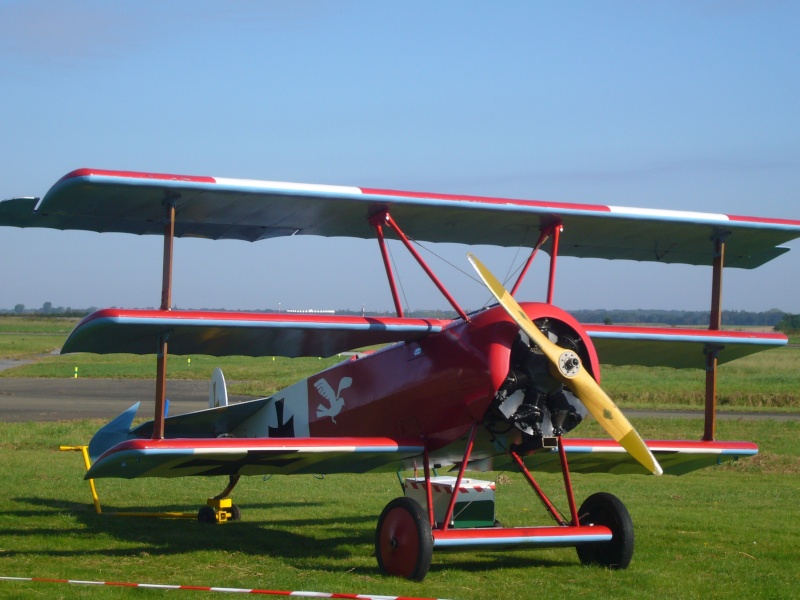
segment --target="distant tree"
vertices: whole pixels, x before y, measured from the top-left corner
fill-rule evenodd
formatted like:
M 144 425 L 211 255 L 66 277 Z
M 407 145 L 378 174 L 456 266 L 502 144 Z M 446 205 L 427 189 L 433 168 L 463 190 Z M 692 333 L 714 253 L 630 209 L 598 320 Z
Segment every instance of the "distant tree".
M 800 314 L 792 314 L 786 313 L 781 320 L 774 326 L 774 330 L 784 332 L 795 332 L 800 331 Z
M 606 325 L 612 325 L 613 323 L 613 321 L 611 317 L 606 316 L 603 320 L 603 323 Z
M 52 302 L 44 302 L 41 312 L 44 314 L 49 314 L 53 311 Z
M 25 305 L 23 304 L 16 304 L 14 308 L 14 312 L 17 314 L 23 314 L 25 310 Z

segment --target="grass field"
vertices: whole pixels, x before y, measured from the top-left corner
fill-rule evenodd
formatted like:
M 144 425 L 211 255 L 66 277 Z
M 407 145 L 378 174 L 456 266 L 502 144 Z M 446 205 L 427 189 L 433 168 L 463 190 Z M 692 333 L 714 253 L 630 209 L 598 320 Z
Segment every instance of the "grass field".
M 573 475 L 578 501 L 601 489 L 616 494 L 626 503 L 636 526 L 636 551 L 630 568 L 621 572 L 581 566 L 573 549 L 435 553 L 430 573 L 421 584 L 380 576 L 372 552 L 374 528 L 382 507 L 402 491 L 392 475 L 337 475 L 319 479 L 309 476 L 242 479 L 233 497 L 243 512 L 243 521 L 210 527 L 191 520 L 161 520 L 111 516 L 108 512 L 143 509 L 195 512 L 205 499 L 220 492 L 227 482 L 221 478 L 161 480 L 101 480 L 96 483 L 106 515 L 94 514 L 79 453 L 58 451 L 59 444 L 86 444 L 101 422 L 0 423 L 1 464 L 0 576 L 55 578 L 445 598 L 529 598 L 536 596 L 611 598 L 796 598 L 799 527 L 794 502 L 800 495 L 800 421 L 764 421 L 744 419 L 718 421 L 718 438 L 756 441 L 762 450 L 756 458 L 679 477 Z M 71 328 L 72 324 L 28 325 L 10 332 L 1 317 L 0 358 L 8 356 L 7 347 L 29 348 L 13 356 L 37 361 L 1 375 L 69 377 L 77 365 L 83 377 L 153 377 L 153 358 L 125 356 L 48 356 L 65 335 L 51 327 Z M 722 380 L 733 380 L 719 391 L 723 409 L 798 411 L 800 349 L 788 348 L 764 353 L 723 366 Z M 607 367 L 603 384 L 623 407 L 698 407 L 702 397 L 702 372 Z M 256 395 L 281 387 L 336 360 L 218 358 L 172 357 L 170 377 L 208 379 L 213 368 L 221 365 L 228 378 Z M 209 592 L 149 590 L 0 581 L 0 598 L 209 597 Z M 508 526 L 548 524 L 538 501 L 517 473 L 486 473 L 473 476 L 497 481 L 497 517 Z M 701 420 L 637 419 L 636 426 L 645 437 L 698 439 L 703 429 Z M 567 510 L 560 476 L 543 474 L 538 479 L 562 510 Z M 582 424 L 579 435 L 603 437 L 595 422 Z
M 95 421 L 0 425 L 0 445 L 6 458 L 0 465 L 4 492 L 0 523 L 0 575 L 213 586 L 455 598 L 529 598 L 533 595 L 604 598 L 795 598 L 800 529 L 793 503 L 800 493 L 800 459 L 796 450 L 800 422 L 720 421 L 720 438 L 757 440 L 763 450 L 757 458 L 680 477 L 574 475 L 574 487 L 580 500 L 597 490 L 611 491 L 625 501 L 636 526 L 636 554 L 629 570 L 615 572 L 581 566 L 573 549 L 435 553 L 430 573 L 421 584 L 380 576 L 371 553 L 375 524 L 381 508 L 401 491 L 392 475 L 338 475 L 319 479 L 309 476 L 244 479 L 233 496 L 244 512 L 242 522 L 213 526 L 189 520 L 158 520 L 95 515 L 78 453 L 57 451 L 58 445 L 86 442 L 98 425 Z M 196 511 L 205 498 L 218 493 L 226 482 L 220 478 L 181 480 L 101 480 L 96 483 L 105 512 L 145 509 Z M 497 489 L 497 516 L 508 525 L 546 524 L 540 505 L 517 473 L 506 473 Z M 162 597 L 170 592 L 69 587 L 55 584 L 0 582 L 0 597 Z M 643 433 L 674 437 L 693 436 L 701 427 L 698 421 L 645 420 L 639 424 Z M 559 476 L 543 475 L 540 481 L 564 510 L 565 503 Z M 178 597 L 204 597 L 208 594 L 181 591 Z M 480 478 L 495 479 L 499 473 L 485 473 Z

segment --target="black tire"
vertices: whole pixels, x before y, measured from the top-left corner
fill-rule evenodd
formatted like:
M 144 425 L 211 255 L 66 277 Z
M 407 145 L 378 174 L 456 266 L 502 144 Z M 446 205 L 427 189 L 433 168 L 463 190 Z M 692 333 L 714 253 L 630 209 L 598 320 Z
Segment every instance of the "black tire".
M 585 500 L 578 511 L 580 525 L 602 525 L 608 527 L 612 533 L 612 540 L 605 542 L 584 544 L 576 546 L 578 557 L 583 565 L 598 565 L 613 569 L 624 569 L 629 566 L 634 552 L 634 532 L 632 520 L 624 504 L 615 496 L 609 493 L 601 492 L 592 495 Z
M 232 504 L 229 511 L 230 515 L 229 520 L 236 522 L 241 521 L 241 512 L 240 508 L 236 505 Z
M 208 524 L 217 524 L 216 514 L 213 508 L 209 506 L 204 506 L 199 509 L 197 517 L 198 522 Z
M 430 568 L 433 546 L 433 539 L 428 516 L 419 503 L 407 497 L 401 497 L 393 500 L 386 506 L 380 515 L 376 529 L 375 544 L 375 552 L 379 569 L 383 574 L 394 575 L 417 581 L 422 581 Z

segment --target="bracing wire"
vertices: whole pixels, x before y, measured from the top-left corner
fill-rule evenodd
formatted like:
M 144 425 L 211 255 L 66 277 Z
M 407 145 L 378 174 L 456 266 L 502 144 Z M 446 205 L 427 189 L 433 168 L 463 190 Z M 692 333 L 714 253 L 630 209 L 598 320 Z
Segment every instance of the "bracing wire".
M 509 265 L 506 275 L 503 281 L 503 285 L 507 286 L 508 282 L 520 272 L 524 265 L 524 261 L 514 267 L 514 263 L 517 261 L 520 251 L 523 246 L 525 239 L 529 234 L 531 229 L 529 225 L 523 233 L 515 254 Z M 476 277 L 435 252 L 430 248 L 412 237 L 408 237 L 409 240 L 419 247 L 448 265 L 483 287 L 483 282 Z M 485 307 L 495 298 L 490 294 L 482 306 Z
M 400 290 L 406 307 L 406 311 L 410 312 L 410 308 L 409 304 L 403 284 L 401 276 L 392 252 L 391 246 L 386 240 L 386 246 L 394 271 L 396 274 L 396 278 L 399 284 Z

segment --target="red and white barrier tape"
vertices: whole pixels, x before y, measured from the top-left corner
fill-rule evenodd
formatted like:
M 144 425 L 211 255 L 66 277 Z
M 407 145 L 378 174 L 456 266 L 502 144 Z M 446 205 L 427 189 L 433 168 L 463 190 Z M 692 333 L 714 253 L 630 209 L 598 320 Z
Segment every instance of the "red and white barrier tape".
M 43 583 L 64 583 L 78 585 L 95 585 L 157 589 L 173 589 L 197 591 L 236 593 L 244 593 L 266 595 L 303 597 L 310 598 L 324 598 L 370 600 L 436 600 L 432 599 L 402 596 L 393 596 L 362 594 L 347 594 L 306 591 L 289 591 L 217 587 L 140 583 L 91 581 L 25 577 L 8 577 L 0 576 L 0 581 L 34 582 Z

